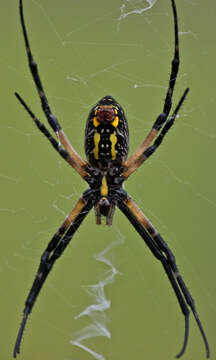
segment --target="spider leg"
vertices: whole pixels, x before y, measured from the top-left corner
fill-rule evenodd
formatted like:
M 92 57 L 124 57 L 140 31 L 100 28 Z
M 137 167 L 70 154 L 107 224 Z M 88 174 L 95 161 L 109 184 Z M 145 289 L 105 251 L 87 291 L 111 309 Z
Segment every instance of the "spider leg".
M 175 120 L 179 110 L 183 103 L 189 91 L 188 87 L 184 92 L 177 105 L 171 117 L 166 121 L 159 134 L 156 138 L 153 144 L 146 149 L 140 156 L 128 169 L 124 170 L 123 175 L 125 179 L 129 177 L 139 166 L 151 156 L 160 145 L 162 143 L 163 139 L 167 133 L 174 123 Z
M 42 122 L 40 122 L 19 94 L 15 92 L 15 95 L 19 101 L 20 102 L 31 117 L 39 130 L 41 131 L 50 142 L 54 148 L 60 155 L 63 159 L 67 161 L 84 179 L 88 180 L 88 173 L 81 167 L 76 163 L 69 153 L 65 149 L 61 147 L 60 143 L 56 141 L 56 140 Z
M 180 60 L 179 59 L 179 49 L 178 26 L 178 22 L 176 6 L 174 0 L 171 0 L 174 20 L 174 33 L 175 37 L 174 50 L 174 54 L 171 65 L 171 72 L 163 109 L 162 113 L 158 116 L 152 128 L 146 137 L 143 142 L 137 149 L 124 163 L 125 170 L 122 175 L 126 178 L 133 172 L 142 164 L 142 160 L 143 154 L 148 147 L 159 132 L 161 128 L 167 121 L 172 105 L 172 98 L 178 72 Z
M 22 322 L 21 323 L 16 341 L 13 354 L 14 358 L 16 358 L 16 356 L 20 351 L 20 345 L 25 327 L 26 323 L 28 317 L 31 312 L 37 298 L 44 283 L 56 260 L 60 257 L 78 228 L 93 206 L 94 202 L 91 197 L 92 192 L 90 190 L 87 195 L 80 198 L 76 204 L 74 208 L 66 218 L 62 224 L 49 243 L 46 249 L 42 255 L 40 264 L 34 281 L 25 303 L 25 305 Z
M 120 196 L 117 201 L 117 204 L 120 209 L 125 215 L 143 239 L 155 257 L 161 262 L 166 273 L 169 279 L 176 296 L 185 319 L 185 332 L 183 345 L 181 350 L 177 356 L 177 358 L 181 357 L 185 352 L 188 340 L 189 328 L 189 310 L 188 306 L 191 308 L 203 339 L 206 351 L 206 357 L 210 358 L 210 353 L 208 341 L 201 323 L 198 316 L 193 299 L 188 289 L 185 284 L 176 264 L 175 257 L 161 236 L 142 212 L 130 197 L 125 192 L 121 191 Z
M 52 113 L 46 96 L 43 87 L 39 74 L 37 64 L 34 59 L 31 50 L 28 37 L 25 23 L 24 19 L 23 8 L 23 1 L 21 0 L 19 1 L 20 19 L 23 33 L 28 60 L 31 73 L 37 90 L 41 101 L 41 105 L 43 110 L 50 125 L 62 144 L 71 156 L 78 166 L 82 167 L 87 170 L 87 164 L 79 155 L 72 146 L 63 131 L 56 117 Z
M 149 146 L 144 152 L 142 156 L 142 162 L 143 162 L 149 158 L 155 151 L 160 145 L 162 143 L 163 139 L 167 133 L 174 123 L 174 122 L 179 110 L 183 103 L 189 91 L 189 87 L 188 89 L 187 87 L 183 94 L 172 115 L 166 122 L 161 131 L 155 140 L 153 144 L 154 145 Z

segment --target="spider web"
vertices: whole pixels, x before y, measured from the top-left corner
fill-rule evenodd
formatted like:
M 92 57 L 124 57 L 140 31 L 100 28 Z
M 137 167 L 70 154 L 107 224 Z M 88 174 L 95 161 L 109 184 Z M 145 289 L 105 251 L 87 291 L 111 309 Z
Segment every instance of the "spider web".
M 121 13 L 119 20 L 121 20 L 131 15 L 140 15 L 144 12 L 152 8 L 156 2 L 158 0 L 146 0 L 147 6 L 143 7 L 143 1 L 134 2 L 134 1 L 127 0 L 127 1 L 122 4 L 120 9 Z
M 47 281 L 30 318 L 21 348 L 21 356 L 34 359 L 35 344 L 38 344 L 41 357 L 69 360 L 106 359 L 112 360 L 121 359 L 142 358 L 144 352 L 151 358 L 167 359 L 178 352 L 183 337 L 183 321 L 175 299 L 160 265 L 156 263 L 136 234 L 117 210 L 112 228 L 96 228 L 93 213 L 88 218 L 74 238 L 69 249 L 62 257 Z M 25 3 L 25 14 L 30 33 L 33 52 L 39 64 L 40 73 L 52 108 L 76 150 L 83 154 L 83 130 L 89 109 L 98 99 L 109 92 L 123 105 L 128 117 L 132 152 L 143 139 L 161 109 L 167 87 L 173 43 L 172 20 L 169 1 L 128 1 L 94 2 L 89 8 L 84 1 L 63 3 L 38 0 Z M 181 63 L 174 99 L 175 104 L 186 86 L 191 86 L 191 92 L 172 131 L 154 157 L 127 182 L 126 189 L 161 233 L 175 253 L 180 270 L 194 297 L 201 318 L 210 337 L 214 334 L 212 320 L 215 314 L 216 287 L 212 276 L 215 247 L 213 225 L 216 204 L 214 160 L 216 129 L 213 119 L 215 105 L 214 84 L 204 64 L 211 65 L 213 43 L 210 39 L 211 14 L 205 14 L 206 5 L 202 8 L 203 18 L 199 19 L 201 5 L 196 1 L 177 1 L 180 25 Z M 18 19 L 17 7 L 12 6 L 13 22 L 4 25 L 1 35 L 9 25 L 18 42 L 13 44 L 9 32 L 6 49 L 2 38 L 1 66 L 6 70 L 2 80 L 2 92 L 8 100 L 2 103 L 2 113 L 6 116 L 1 120 L 2 152 L 8 160 L 2 162 L 0 176 L 3 191 L 0 209 L 4 236 L 0 269 L 4 281 L 1 291 L 2 305 L 12 314 L 5 332 L 6 341 L 0 352 L 2 358 L 7 358 L 11 351 L 11 336 L 15 337 L 26 295 L 32 283 L 41 254 L 49 240 L 85 188 L 76 174 L 60 160 L 34 127 L 26 115 L 12 97 L 12 89 L 19 90 L 40 119 L 45 122 L 27 67 Z M 197 330 L 191 320 L 190 344 L 187 352 L 191 358 L 202 359 L 203 347 Z M 210 96 L 204 98 L 203 89 L 209 90 Z M 205 75 L 201 80 L 199 65 Z M 14 303 L 14 293 L 18 296 L 16 307 Z M 6 19 L 10 19 L 11 4 Z M 203 37 L 210 42 L 204 46 Z M 213 344 L 212 359 L 216 352 Z M 206 24 L 201 30 L 199 24 Z M 48 331 L 53 339 L 48 338 Z
M 110 309 L 111 305 L 110 299 L 107 299 L 105 291 L 106 286 L 113 283 L 115 281 L 115 277 L 119 275 L 119 271 L 115 268 L 112 262 L 109 258 L 109 254 L 115 247 L 124 244 L 124 239 L 117 229 L 116 232 L 119 234 L 118 238 L 110 243 L 108 247 L 107 247 L 99 253 L 95 255 L 95 260 L 106 264 L 108 268 L 103 277 L 100 276 L 99 280 L 96 284 L 90 285 L 85 286 L 84 288 L 87 292 L 89 296 L 93 301 L 90 305 L 85 308 L 82 312 L 75 317 L 76 320 L 83 316 L 87 316 L 91 318 L 92 322 L 91 324 L 87 326 L 77 333 L 73 334 L 73 338 L 71 341 L 72 344 L 81 348 L 89 353 L 96 359 L 100 360 L 104 360 L 106 358 L 101 354 L 99 354 L 87 347 L 88 346 L 83 345 L 83 341 L 87 339 L 92 338 L 99 336 L 103 336 L 107 338 L 111 338 L 111 334 L 107 326 L 108 319 L 106 313 L 106 311 Z

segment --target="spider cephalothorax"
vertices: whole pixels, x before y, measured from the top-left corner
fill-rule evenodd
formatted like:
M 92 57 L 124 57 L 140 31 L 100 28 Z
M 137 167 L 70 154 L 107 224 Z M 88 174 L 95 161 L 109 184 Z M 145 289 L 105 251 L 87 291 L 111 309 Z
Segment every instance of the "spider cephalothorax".
M 127 121 L 122 107 L 110 96 L 103 97 L 91 110 L 87 120 L 85 135 L 85 149 L 87 162 L 75 151 L 56 118 L 52 113 L 41 82 L 37 66 L 31 51 L 24 20 L 22 0 L 20 0 L 20 17 L 29 65 L 40 99 L 43 110 L 49 124 L 57 137 L 58 141 L 54 138 L 46 127 L 34 114 L 19 94 L 15 93 L 17 98 L 27 111 L 40 131 L 42 132 L 62 158 L 86 181 L 89 187 L 82 195 L 50 241 L 42 256 L 35 279 L 25 303 L 24 313 L 14 349 L 14 358 L 20 351 L 20 345 L 27 319 L 45 281 L 55 262 L 62 254 L 70 242 L 73 236 L 91 209 L 95 208 L 96 223 L 101 225 L 101 217 L 105 216 L 107 225 L 111 225 L 115 207 L 119 208 L 142 238 L 156 259 L 160 261 L 173 289 L 185 320 L 185 334 L 182 348 L 177 357 L 182 356 L 185 351 L 188 339 L 189 327 L 189 314 L 191 309 L 203 339 L 206 350 L 206 356 L 210 357 L 209 345 L 203 328 L 200 321 L 191 295 L 183 280 L 175 261 L 175 257 L 159 233 L 122 187 L 122 183 L 144 162 L 155 152 L 162 142 L 165 136 L 173 124 L 177 114 L 188 93 L 189 89 L 185 90 L 171 115 L 172 101 L 173 92 L 179 67 L 179 47 L 177 14 L 175 1 L 171 0 L 174 22 L 174 33 L 175 37 L 174 56 L 172 61 L 170 78 L 163 108 L 143 142 L 128 159 L 129 139 Z

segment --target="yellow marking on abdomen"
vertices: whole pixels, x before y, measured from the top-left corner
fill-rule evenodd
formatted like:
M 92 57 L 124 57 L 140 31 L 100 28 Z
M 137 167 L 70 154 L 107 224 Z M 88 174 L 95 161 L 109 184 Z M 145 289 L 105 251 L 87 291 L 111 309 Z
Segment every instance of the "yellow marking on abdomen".
M 118 126 L 119 120 L 118 116 L 116 116 L 114 120 L 111 124 L 115 127 L 117 127 Z
M 99 150 L 100 134 L 96 132 L 95 131 L 94 138 L 94 143 L 95 147 L 94 148 L 94 155 L 95 159 L 98 159 L 99 157 Z
M 115 146 L 117 142 L 117 138 L 116 133 L 115 131 L 114 133 L 110 135 L 111 146 L 111 150 L 112 160 L 115 160 L 116 158 L 117 153 L 116 155 L 116 153 Z
M 96 117 L 93 118 L 93 123 L 94 127 L 95 127 L 99 126 L 100 122 L 98 121 Z
M 102 179 L 101 190 L 100 188 L 101 192 L 101 195 L 106 197 L 108 194 L 108 188 L 106 178 L 104 175 Z

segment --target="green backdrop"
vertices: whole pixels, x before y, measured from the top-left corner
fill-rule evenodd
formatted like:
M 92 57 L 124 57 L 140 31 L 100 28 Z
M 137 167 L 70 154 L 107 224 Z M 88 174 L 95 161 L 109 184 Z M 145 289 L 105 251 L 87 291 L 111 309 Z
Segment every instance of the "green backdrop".
M 93 211 L 87 218 L 64 255 L 56 265 L 48 279 L 29 319 L 22 344 L 20 359 L 80 360 L 97 359 L 115 360 L 144 359 L 173 359 L 180 349 L 183 339 L 184 321 L 175 297 L 160 263 L 158 263 L 124 217 L 116 210 L 113 227 L 96 226 Z M 46 0 L 25 1 L 25 15 L 33 52 L 39 64 L 41 76 L 52 108 L 76 150 L 84 156 L 83 145 L 85 123 L 90 107 L 104 95 L 111 94 L 124 107 L 129 123 L 132 152 L 139 145 L 162 108 L 169 76 L 173 45 L 173 21 L 169 0 L 158 0 L 152 8 L 138 15 L 136 11 L 148 6 L 145 1 L 95 0 Z M 216 101 L 215 56 L 215 26 L 216 4 L 211 1 L 176 0 L 179 18 L 181 66 L 174 96 L 175 104 L 188 85 L 191 91 L 174 127 L 157 153 L 127 181 L 126 188 L 164 237 L 176 255 L 177 263 L 188 286 L 192 293 L 211 346 L 212 360 L 216 355 L 215 339 L 216 299 L 215 262 L 215 215 L 216 205 L 215 182 Z M 42 121 L 46 122 L 28 68 L 18 14 L 18 1 L 1 0 L 0 42 L 1 46 L 0 64 L 1 72 L 1 119 L 0 123 L 1 165 L 0 175 L 1 189 L 0 221 L 1 225 L 0 273 L 1 283 L 1 313 L 0 359 L 10 359 L 21 318 L 24 302 L 35 275 L 41 254 L 49 240 L 86 186 L 76 173 L 59 158 L 14 97 L 13 92 L 18 91 Z M 194 320 L 191 315 L 189 343 L 184 359 L 204 360 L 205 356 L 202 340 Z M 101 310 L 86 316 L 76 317 L 95 303 Z M 87 338 L 82 343 L 88 351 L 72 344 L 82 336 Z

